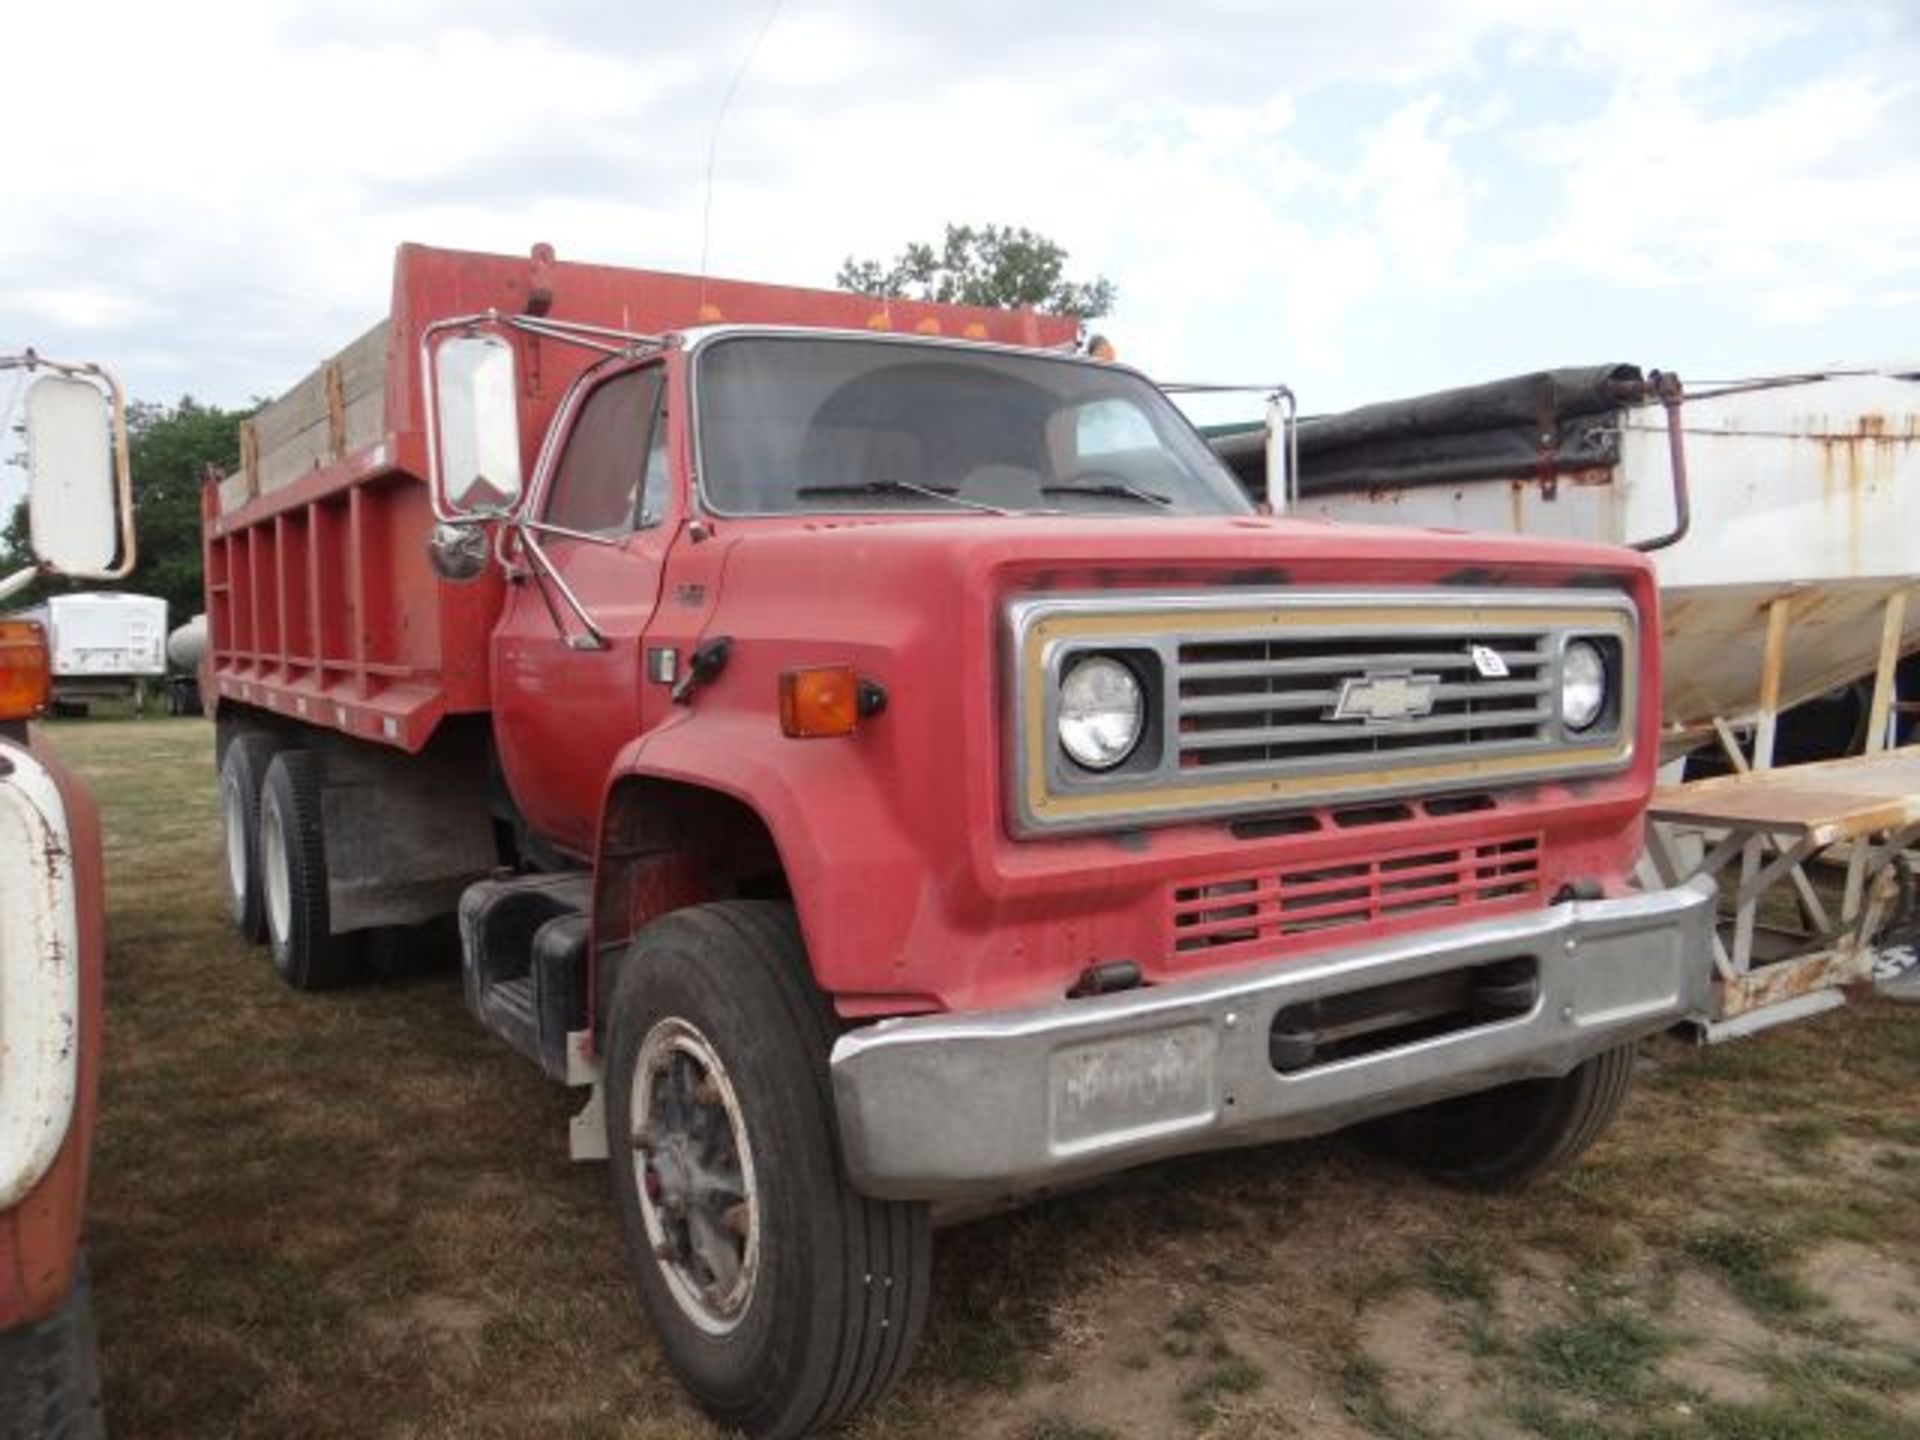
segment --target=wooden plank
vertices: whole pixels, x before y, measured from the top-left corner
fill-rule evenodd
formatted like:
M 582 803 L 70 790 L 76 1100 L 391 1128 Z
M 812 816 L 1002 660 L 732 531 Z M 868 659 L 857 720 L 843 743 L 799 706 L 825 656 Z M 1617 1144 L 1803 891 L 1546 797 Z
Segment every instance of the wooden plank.
M 1823 845 L 1920 821 L 1920 748 L 1906 747 L 1871 755 L 1686 783 L 1656 790 L 1649 812 L 1653 819 L 1696 826 L 1723 826 L 1813 837 Z
M 259 409 L 252 422 L 259 439 L 255 494 L 271 494 L 384 434 L 388 323 L 383 319 L 276 399 Z
M 1757 771 L 1770 770 L 1772 763 L 1782 678 L 1785 662 L 1787 635 L 1791 612 L 1791 597 L 1783 595 L 1776 598 L 1770 603 L 1760 686 L 1758 720 L 1751 768 Z
M 1899 660 L 1904 631 L 1907 594 L 1906 590 L 1897 590 L 1887 597 L 1881 644 L 1878 656 L 1865 747 L 1869 754 L 1884 748 L 1889 716 L 1895 693 L 1895 673 Z
M 1897 589 L 1887 597 L 1864 748 L 1864 753 L 1873 754 L 1884 750 L 1890 708 L 1895 691 L 1895 675 L 1904 627 L 1906 591 Z M 1842 906 L 1842 917 L 1852 917 L 1859 912 L 1863 894 L 1868 846 L 1856 843 L 1849 859 Z

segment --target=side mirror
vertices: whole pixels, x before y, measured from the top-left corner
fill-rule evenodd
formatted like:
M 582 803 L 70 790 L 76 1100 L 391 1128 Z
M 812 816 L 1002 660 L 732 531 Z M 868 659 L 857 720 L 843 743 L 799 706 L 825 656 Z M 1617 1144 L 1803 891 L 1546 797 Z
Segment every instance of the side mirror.
M 436 506 L 446 518 L 485 518 L 512 515 L 523 496 L 518 396 L 513 346 L 497 335 L 468 332 L 451 336 L 430 352 L 431 406 L 435 433 L 429 439 Z
M 123 397 L 116 380 L 96 366 L 51 363 L 30 351 L 22 356 L 0 356 L 0 369 L 46 370 L 27 387 L 24 410 L 30 544 L 39 571 L 92 579 L 119 579 L 131 571 L 135 559 Z M 0 578 L 0 597 L 24 586 L 37 571 Z

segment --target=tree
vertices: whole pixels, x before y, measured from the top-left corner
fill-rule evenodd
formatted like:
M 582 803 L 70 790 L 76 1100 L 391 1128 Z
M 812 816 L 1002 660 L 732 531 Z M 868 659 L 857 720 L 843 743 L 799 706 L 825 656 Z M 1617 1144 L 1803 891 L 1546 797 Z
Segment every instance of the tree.
M 841 288 L 878 298 L 906 298 L 986 306 L 1028 307 L 1087 320 L 1109 313 L 1117 296 L 1113 283 L 1102 276 L 1081 284 L 1062 278 L 1069 252 L 1055 242 L 1028 229 L 989 224 L 980 228 L 947 224 L 944 244 L 910 243 L 892 264 L 847 257 L 835 280 Z
M 188 396 L 171 406 L 136 401 L 128 406 L 129 453 L 136 518 L 137 568 L 118 588 L 166 598 L 172 623 L 181 623 L 202 609 L 201 488 L 205 467 L 210 463 L 231 471 L 238 465 L 238 423 L 252 411 L 233 411 L 199 403 Z M 19 504 L 0 538 L 0 575 L 30 563 L 26 504 Z M 100 588 L 90 583 L 41 580 L 16 602 L 24 606 L 58 590 Z

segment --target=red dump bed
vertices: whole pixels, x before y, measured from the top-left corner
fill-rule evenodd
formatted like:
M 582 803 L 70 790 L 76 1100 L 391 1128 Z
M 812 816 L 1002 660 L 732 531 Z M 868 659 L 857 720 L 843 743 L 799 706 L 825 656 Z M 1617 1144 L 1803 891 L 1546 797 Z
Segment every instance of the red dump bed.
M 544 246 L 524 259 L 405 245 L 397 253 L 390 315 L 242 427 L 240 471 L 206 486 L 203 503 L 209 647 L 202 680 L 210 705 L 236 701 L 417 751 L 443 716 L 489 708 L 487 638 L 500 604 L 502 582 L 494 568 L 473 584 L 448 584 L 430 570 L 425 543 L 432 521 L 426 475 L 419 337 L 434 320 L 494 309 L 651 334 L 722 321 L 921 332 L 1043 347 L 1072 341 L 1074 321 L 1035 313 L 904 301 L 881 302 L 851 294 L 556 261 Z M 577 347 L 515 333 L 523 392 L 521 424 L 527 474 L 558 400 L 593 355 Z

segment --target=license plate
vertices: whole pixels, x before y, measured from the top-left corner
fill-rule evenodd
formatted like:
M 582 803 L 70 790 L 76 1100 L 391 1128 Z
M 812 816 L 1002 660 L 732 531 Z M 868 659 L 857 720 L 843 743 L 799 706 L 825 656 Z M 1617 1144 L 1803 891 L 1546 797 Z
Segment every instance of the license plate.
M 1057 1051 L 1050 1060 L 1051 1139 L 1056 1150 L 1069 1151 L 1101 1146 L 1148 1133 L 1206 1123 L 1215 1112 L 1216 1037 L 1210 1025 L 1196 1024 L 1165 1031 L 1090 1043 Z

